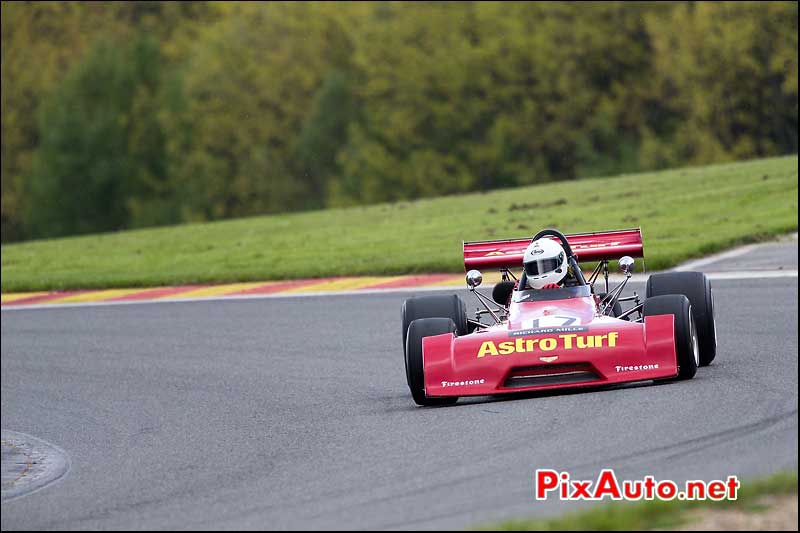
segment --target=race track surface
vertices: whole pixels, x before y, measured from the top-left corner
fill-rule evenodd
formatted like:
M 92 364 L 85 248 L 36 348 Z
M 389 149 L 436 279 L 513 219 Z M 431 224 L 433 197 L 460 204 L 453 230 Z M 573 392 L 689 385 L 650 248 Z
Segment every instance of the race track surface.
M 720 347 L 716 361 L 690 381 L 574 393 L 542 394 L 508 400 L 468 400 L 447 408 L 416 408 L 405 384 L 400 335 L 400 306 L 406 293 L 29 310 L 2 313 L 2 428 L 40 437 L 66 451 L 72 464 L 69 474 L 52 486 L 2 505 L 2 529 L 232 529 L 461 528 L 500 518 L 557 513 L 577 508 L 578 504 L 533 501 L 533 473 L 538 467 L 570 471 L 573 478 L 594 479 L 601 468 L 614 467 L 620 478 L 716 479 L 732 474 L 750 478 L 797 466 L 798 385 L 797 277 L 714 281 Z M 471 310 L 475 305 L 470 295 L 463 295 Z

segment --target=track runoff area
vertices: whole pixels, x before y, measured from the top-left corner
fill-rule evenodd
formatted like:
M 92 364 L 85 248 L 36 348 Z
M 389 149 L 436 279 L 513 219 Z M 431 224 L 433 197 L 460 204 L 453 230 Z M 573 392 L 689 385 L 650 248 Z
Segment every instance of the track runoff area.
M 423 275 L 339 277 L 266 282 L 257 282 L 214 285 L 190 285 L 150 288 L 12 293 L 0 295 L 0 306 L 3 310 L 101 305 L 118 305 L 142 303 L 158 303 L 247 299 L 346 295 L 416 291 L 458 290 L 465 287 L 463 274 L 424 274 Z M 793 234 L 778 242 L 748 245 L 680 265 L 672 271 L 704 271 L 711 280 L 737 280 L 797 277 L 797 234 Z M 500 280 L 500 273 L 486 272 L 485 279 L 487 285 Z M 639 273 L 632 276 L 631 282 L 645 282 L 649 273 Z M 612 274 L 611 282 L 622 279 Z

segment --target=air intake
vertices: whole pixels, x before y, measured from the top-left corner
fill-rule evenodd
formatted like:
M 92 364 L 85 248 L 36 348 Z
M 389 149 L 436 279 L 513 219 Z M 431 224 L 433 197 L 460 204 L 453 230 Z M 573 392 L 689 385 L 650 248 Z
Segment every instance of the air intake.
M 575 384 L 596 381 L 601 378 L 587 362 L 577 364 L 538 365 L 513 369 L 504 383 L 505 388 L 527 388 L 540 386 L 563 385 Z

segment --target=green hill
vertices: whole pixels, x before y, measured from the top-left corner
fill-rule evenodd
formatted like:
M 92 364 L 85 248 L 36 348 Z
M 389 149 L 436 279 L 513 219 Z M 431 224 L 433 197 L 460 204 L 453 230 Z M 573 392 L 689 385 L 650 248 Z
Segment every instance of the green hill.
M 148 286 L 198 282 L 228 282 L 364 274 L 403 274 L 417 272 L 461 272 L 461 241 L 531 236 L 543 227 L 555 227 L 566 233 L 641 226 L 644 237 L 647 269 L 663 269 L 680 262 L 744 242 L 759 240 L 798 229 L 798 156 L 791 156 L 712 166 L 557 183 L 399 203 L 271 216 L 6 245 L 2 247 L 2 291 Z

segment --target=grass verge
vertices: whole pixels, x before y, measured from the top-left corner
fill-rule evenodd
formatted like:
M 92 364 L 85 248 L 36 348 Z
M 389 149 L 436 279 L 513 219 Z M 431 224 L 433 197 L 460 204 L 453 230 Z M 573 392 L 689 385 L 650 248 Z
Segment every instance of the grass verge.
M 425 272 L 458 272 L 462 270 L 461 241 L 530 236 L 545 227 L 555 227 L 566 233 L 642 226 L 648 270 L 661 269 L 738 244 L 761 240 L 797 229 L 798 156 L 791 156 L 719 165 L 565 182 L 407 202 L 289 214 L 13 244 L 2 246 L 2 292 L 88 288 L 138 287 L 174 284 L 250 281 L 343 275 L 403 274 Z
M 693 511 L 706 508 L 715 509 L 734 507 L 750 512 L 757 512 L 765 510 L 759 501 L 763 496 L 774 495 L 797 494 L 798 484 L 797 472 L 783 472 L 763 479 L 750 482 L 742 481 L 738 499 L 734 501 L 713 502 L 709 501 L 653 501 L 612 503 L 602 504 L 593 508 L 550 519 L 526 519 L 506 521 L 479 529 L 486 530 L 521 531 L 608 531 L 612 530 L 635 531 L 675 528 L 688 522 Z

